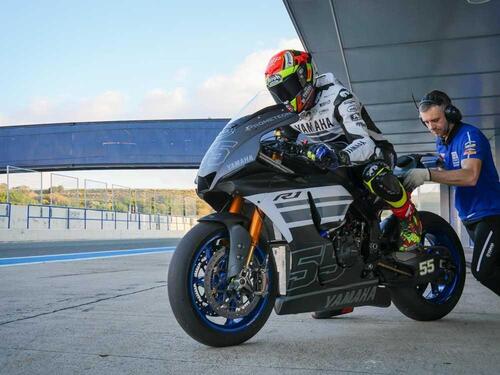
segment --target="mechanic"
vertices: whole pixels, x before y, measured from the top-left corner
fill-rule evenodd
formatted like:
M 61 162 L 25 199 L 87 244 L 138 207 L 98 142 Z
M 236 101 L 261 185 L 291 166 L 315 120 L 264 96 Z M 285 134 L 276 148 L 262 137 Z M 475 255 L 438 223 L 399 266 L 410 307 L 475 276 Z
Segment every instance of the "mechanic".
M 453 105 L 448 95 L 441 91 L 435 90 L 430 92 L 422 98 L 418 106 L 421 121 L 436 138 L 436 149 L 444 161 L 445 170 L 441 169 L 412 169 L 405 175 L 404 186 L 410 191 L 428 181 L 432 181 L 453 186 L 455 190 L 455 206 L 461 219 L 474 243 L 471 271 L 475 278 L 498 295 L 500 295 L 500 186 L 498 173 L 495 167 L 489 141 L 479 129 L 473 126 L 462 122 L 462 115 L 458 108 Z
M 336 79 L 331 72 L 315 77 L 310 53 L 293 50 L 284 50 L 271 57 L 265 72 L 266 85 L 276 102 L 285 104 L 289 110 L 299 114 L 299 121 L 280 131 L 287 139 L 296 140 L 300 133 L 305 134 L 312 145 L 307 153 L 309 158 L 316 161 L 332 160 L 331 168 L 341 165 L 348 166 L 365 165 L 362 174 L 363 181 L 367 188 L 390 205 L 394 214 L 400 221 L 400 234 L 399 251 L 413 250 L 420 243 L 422 228 L 420 220 L 409 195 L 398 180 L 392 173 L 395 153 L 392 145 L 383 136 L 357 98 Z M 346 310 L 325 311 L 312 313 L 314 318 L 325 318 L 352 311 L 352 308 Z M 345 147 L 336 154 L 333 144 L 344 141 Z

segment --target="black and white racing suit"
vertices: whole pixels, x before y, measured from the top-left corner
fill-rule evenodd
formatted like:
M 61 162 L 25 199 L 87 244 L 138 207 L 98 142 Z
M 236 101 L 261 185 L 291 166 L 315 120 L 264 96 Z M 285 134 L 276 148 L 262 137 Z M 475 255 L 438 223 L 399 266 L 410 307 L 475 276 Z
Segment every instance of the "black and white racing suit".
M 316 96 L 314 106 L 309 110 L 300 113 L 300 120 L 290 126 L 297 131 L 307 136 L 311 143 L 324 143 L 329 144 L 334 142 L 343 141 L 349 144 L 343 149 L 349 156 L 351 163 L 360 164 L 371 160 L 384 159 L 383 150 L 392 149 L 392 147 L 383 136 L 380 131 L 375 125 L 358 99 L 335 78 L 331 72 L 317 77 L 316 83 Z
M 342 150 L 347 154 L 351 165 L 367 164 L 362 173 L 362 178 L 368 188 L 387 202 L 394 208 L 402 208 L 407 203 L 408 199 L 403 187 L 392 173 L 395 153 L 392 145 L 386 140 L 370 118 L 367 112 L 359 100 L 330 73 L 326 73 L 316 78 L 316 97 L 313 107 L 300 113 L 300 120 L 290 125 L 285 134 L 291 138 L 295 138 L 300 133 L 306 135 L 310 143 L 324 143 L 330 146 L 334 143 L 343 142 L 347 144 Z

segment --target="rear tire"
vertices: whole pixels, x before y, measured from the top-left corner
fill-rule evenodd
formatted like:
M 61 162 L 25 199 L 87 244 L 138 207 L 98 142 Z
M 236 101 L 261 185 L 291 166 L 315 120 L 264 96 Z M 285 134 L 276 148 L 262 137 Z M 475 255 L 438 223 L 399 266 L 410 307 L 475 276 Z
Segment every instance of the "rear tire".
M 423 227 L 423 237 L 432 245 L 441 245 L 447 247 L 449 251 L 449 255 L 456 270 L 452 280 L 447 284 L 438 285 L 432 284 L 407 287 L 403 287 L 399 286 L 390 288 L 391 298 L 397 308 L 405 315 L 410 318 L 421 321 L 430 321 L 439 319 L 451 312 L 458 302 L 461 296 L 464 286 L 466 270 L 465 269 L 465 260 L 462 246 L 458 237 L 452 227 L 442 217 L 430 212 L 423 211 L 419 212 Z
M 201 222 L 194 227 L 186 234 L 177 247 L 170 263 L 168 274 L 168 292 L 170 304 L 176 319 L 186 333 L 199 342 L 209 346 L 220 347 L 236 345 L 243 343 L 252 337 L 260 330 L 267 320 L 273 308 L 278 289 L 276 266 L 272 252 L 260 245 L 255 249 L 254 258 L 261 262 L 268 255 L 268 294 L 261 297 L 255 307 L 245 316 L 235 319 L 220 317 L 211 306 L 204 292 L 202 277 L 207 268 L 206 264 L 216 251 L 215 246 L 216 241 L 222 238 L 228 238 L 227 228 L 223 224 L 217 223 Z M 218 285 L 223 285 L 224 276 L 221 271 L 217 277 Z M 219 265 L 215 268 L 219 271 Z

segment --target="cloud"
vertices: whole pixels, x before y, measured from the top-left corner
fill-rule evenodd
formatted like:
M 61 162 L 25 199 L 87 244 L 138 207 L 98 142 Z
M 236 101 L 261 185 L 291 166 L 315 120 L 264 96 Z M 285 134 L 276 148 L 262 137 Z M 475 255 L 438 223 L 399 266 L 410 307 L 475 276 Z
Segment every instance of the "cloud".
M 121 93 L 117 91 L 106 91 L 94 97 L 78 99 L 63 99 L 35 98 L 24 108 L 13 113 L 8 119 L 12 125 L 19 124 L 51 123 L 66 122 L 95 121 L 120 120 L 125 114 L 126 103 L 125 96 Z M 3 122 L 1 118 L 0 122 Z
M 209 78 L 203 82 L 195 94 L 195 101 L 200 102 L 199 109 L 206 115 L 210 114 L 211 117 L 225 117 L 230 116 L 236 112 L 240 107 L 259 91 L 265 89 L 264 78 L 263 72 L 268 59 L 270 55 L 268 50 L 253 53 L 247 56 L 242 63 L 233 70 L 230 74 L 224 75 L 217 75 Z
M 76 118 L 81 121 L 119 120 L 124 114 L 126 106 L 125 107 L 126 100 L 124 95 L 117 91 L 107 91 L 93 98 L 83 100 L 74 104 L 76 108 L 75 109 Z
M 183 82 L 189 75 L 191 71 L 191 68 L 187 67 L 181 67 L 174 72 L 173 80 L 176 82 Z
M 186 91 L 183 87 L 178 87 L 173 90 L 167 91 L 160 89 L 156 89 L 152 90 L 146 94 L 138 110 L 141 119 L 150 119 L 173 118 L 180 116 L 182 117 L 187 111 Z
M 28 108 L 28 112 L 34 116 L 38 116 L 42 117 L 46 116 L 51 113 L 50 112 L 54 110 L 54 103 L 52 103 L 46 98 L 36 98 L 30 103 Z
M 229 117 L 233 115 L 258 92 L 265 89 L 264 72 L 270 57 L 281 50 L 286 49 L 303 49 L 300 40 L 297 38 L 280 41 L 278 47 L 273 49 L 267 49 L 254 52 L 247 56 L 231 73 L 224 75 L 216 75 L 205 80 L 195 94 L 195 101 L 199 103 L 200 115 L 207 117 Z
M 60 99 L 48 98 L 35 98 L 23 108 L 12 113 L 0 114 L 0 124 L 6 125 L 63 122 L 124 120 L 129 119 L 199 118 L 231 117 L 258 92 L 265 89 L 264 76 L 264 71 L 268 61 L 272 55 L 283 49 L 303 49 L 299 38 L 280 40 L 275 48 L 268 48 L 255 51 L 246 56 L 233 70 L 226 74 L 219 74 L 209 77 L 198 86 L 189 90 L 181 85 L 192 70 L 188 67 L 183 67 L 174 72 L 173 81 L 179 85 L 171 90 L 160 88 L 151 89 L 138 100 L 138 104 L 134 106 L 129 102 L 124 94 L 115 90 L 111 90 L 100 93 L 93 97 L 77 99 L 67 98 Z
M 299 38 L 293 38 L 289 39 L 284 39 L 280 40 L 278 47 L 278 51 L 275 52 L 277 52 L 284 49 L 289 49 L 304 50 L 304 48 Z
M 10 122 L 8 117 L 7 116 L 2 114 L 1 112 L 0 115 L 0 126 L 6 126 L 10 125 L 9 121 Z

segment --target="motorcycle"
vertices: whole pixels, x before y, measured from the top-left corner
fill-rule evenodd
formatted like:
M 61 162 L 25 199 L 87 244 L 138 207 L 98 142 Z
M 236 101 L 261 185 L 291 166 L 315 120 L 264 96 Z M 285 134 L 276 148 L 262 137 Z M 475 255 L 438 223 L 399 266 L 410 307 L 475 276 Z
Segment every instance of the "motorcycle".
M 462 245 L 450 224 L 435 213 L 419 211 L 423 227 L 422 241 L 416 250 L 398 253 L 399 221 L 392 216 L 382 219 L 388 208 L 385 202 L 367 190 L 359 179 L 354 178 L 354 167 L 323 168 L 305 157 L 305 146 L 274 135 L 275 131 L 297 121 L 298 115 L 288 111 L 284 105 L 268 105 L 257 111 L 265 93 L 257 97 L 221 131 L 203 158 L 197 177 L 197 194 L 216 211 L 202 218 L 180 241 L 171 260 L 168 273 L 168 296 L 175 318 L 188 335 L 203 344 L 216 347 L 237 345 L 250 339 L 263 327 L 273 308 L 278 315 L 338 309 L 365 305 L 387 307 L 392 303 L 405 315 L 415 320 L 428 321 L 440 319 L 452 311 L 461 296 L 465 279 L 465 261 Z M 423 166 L 421 156 L 405 156 L 399 159 L 395 173 L 400 175 L 410 168 Z M 276 256 L 280 259 L 278 271 Z

